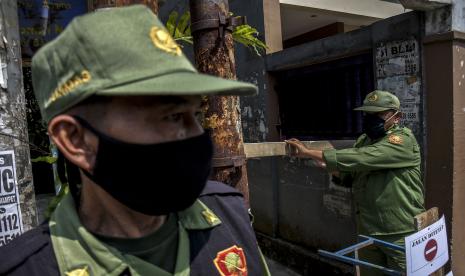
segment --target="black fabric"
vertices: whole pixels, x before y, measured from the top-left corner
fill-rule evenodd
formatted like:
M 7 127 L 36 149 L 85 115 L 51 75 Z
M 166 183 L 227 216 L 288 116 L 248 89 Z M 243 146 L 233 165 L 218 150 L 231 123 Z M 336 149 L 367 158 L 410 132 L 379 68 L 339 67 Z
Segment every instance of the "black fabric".
M 58 267 L 52 245 L 48 223 L 45 223 L 27 232 L 12 242 L 0 248 L 0 275 L 25 276 L 59 275 Z
M 249 276 L 263 275 L 260 255 L 255 235 L 251 226 L 248 214 L 245 208 L 241 193 L 222 183 L 209 181 L 199 198 L 222 220 L 221 224 L 213 228 L 205 230 L 189 230 L 191 261 L 191 275 L 219 275 L 214 263 L 217 253 L 235 245 L 244 250 Z M 48 223 L 45 223 L 34 229 L 27 232 L 12 242 L 0 248 L 0 275 L 23 276 L 45 276 L 59 275 L 57 260 L 53 250 Z M 123 275 L 131 275 L 126 270 Z
M 241 195 L 237 190 L 218 182 L 209 182 L 209 183 L 199 199 L 204 203 L 219 217 L 222 222 L 219 226 L 207 230 L 195 231 L 189 231 L 191 262 L 191 275 L 219 275 L 218 271 L 213 261 L 217 257 L 217 253 L 235 245 L 243 249 L 246 258 L 246 262 L 249 276 L 265 275 L 262 270 L 261 259 L 255 235 L 252 228 L 248 213 L 246 209 Z M 215 194 L 215 191 L 221 191 L 221 194 Z
M 197 136 L 181 140 L 151 144 L 142 144 L 125 142 L 106 135 L 95 128 L 82 118 L 73 116 L 81 125 L 95 134 L 99 140 L 95 163 L 92 173 L 83 170 L 84 174 L 113 197 L 131 209 L 147 215 L 163 215 L 184 210 L 193 204 L 203 189 L 210 173 L 213 153 L 213 146 L 210 136 L 205 132 Z M 156 178 L 153 174 L 156 169 Z

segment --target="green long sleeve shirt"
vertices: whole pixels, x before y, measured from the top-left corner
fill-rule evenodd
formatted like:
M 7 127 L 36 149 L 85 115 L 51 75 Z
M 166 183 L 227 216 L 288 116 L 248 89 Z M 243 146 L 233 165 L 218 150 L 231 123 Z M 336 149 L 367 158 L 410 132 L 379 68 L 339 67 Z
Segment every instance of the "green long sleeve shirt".
M 377 140 L 373 141 L 364 134 L 358 138 L 353 148 L 338 150 L 324 150 L 323 155 L 329 171 L 339 171 L 343 182 L 352 184 L 352 189 L 355 206 L 358 230 L 360 234 L 375 235 L 388 235 L 405 233 L 414 231 L 413 217 L 424 211 L 424 187 L 421 180 L 421 159 L 419 146 L 413 134 L 408 128 L 396 126 L 387 132 L 386 136 Z

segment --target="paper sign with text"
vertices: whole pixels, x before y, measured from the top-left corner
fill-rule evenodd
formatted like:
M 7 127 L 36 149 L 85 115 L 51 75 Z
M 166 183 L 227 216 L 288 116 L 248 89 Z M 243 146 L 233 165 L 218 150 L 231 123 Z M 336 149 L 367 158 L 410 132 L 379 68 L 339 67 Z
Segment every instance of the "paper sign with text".
M 422 276 L 431 274 L 443 266 L 449 259 L 446 227 L 444 215 L 440 220 L 426 228 L 412 235 L 405 238 L 407 275 L 410 276 Z
M 15 160 L 13 151 L 0 151 L 0 246 L 3 246 L 22 234 L 23 228 L 19 199 L 19 195 L 17 182 Z

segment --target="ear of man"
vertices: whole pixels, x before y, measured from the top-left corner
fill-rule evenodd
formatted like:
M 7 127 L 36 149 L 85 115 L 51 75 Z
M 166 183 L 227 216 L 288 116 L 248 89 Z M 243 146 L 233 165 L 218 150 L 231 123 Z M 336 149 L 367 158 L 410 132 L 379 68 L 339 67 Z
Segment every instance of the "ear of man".
M 78 167 L 91 173 L 95 163 L 95 162 L 98 145 L 98 139 L 95 135 L 83 128 L 75 118 L 68 114 L 62 114 L 53 118 L 48 125 L 48 131 L 51 138 L 59 150 L 64 156 L 65 158 Z

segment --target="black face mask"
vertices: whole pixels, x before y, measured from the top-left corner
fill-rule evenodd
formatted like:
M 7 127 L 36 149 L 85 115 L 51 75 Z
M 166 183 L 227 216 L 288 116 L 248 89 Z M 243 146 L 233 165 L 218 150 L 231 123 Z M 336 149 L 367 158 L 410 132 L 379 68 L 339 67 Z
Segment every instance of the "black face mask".
M 363 122 L 363 130 L 371 140 L 376 140 L 386 135 L 385 124 L 385 120 L 374 114 L 365 114 Z
M 113 197 L 131 209 L 147 215 L 162 215 L 183 210 L 191 206 L 198 197 L 205 186 L 210 173 L 213 151 L 211 139 L 207 133 L 188 139 L 171 142 L 155 144 L 133 144 L 117 140 L 102 133 L 94 128 L 86 121 L 79 117 L 75 117 L 83 127 L 93 132 L 100 139 L 93 174 L 84 171 L 84 174 L 100 186 Z

